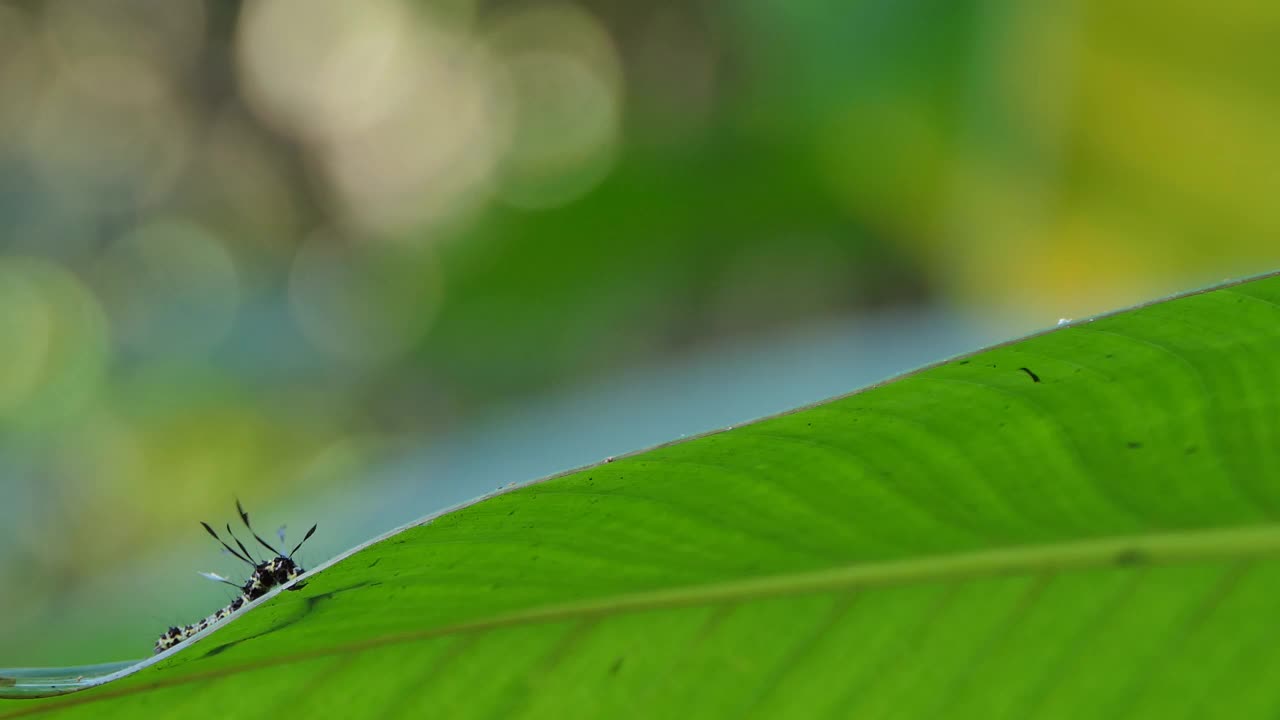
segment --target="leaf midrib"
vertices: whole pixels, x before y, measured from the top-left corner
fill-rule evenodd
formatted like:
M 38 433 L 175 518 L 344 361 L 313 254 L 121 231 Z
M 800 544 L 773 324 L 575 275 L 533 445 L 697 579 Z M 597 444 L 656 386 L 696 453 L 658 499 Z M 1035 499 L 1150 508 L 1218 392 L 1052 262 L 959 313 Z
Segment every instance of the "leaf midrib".
M 749 600 L 859 588 L 876 588 L 951 579 L 962 580 L 1032 571 L 1072 571 L 1105 566 L 1168 565 L 1208 560 L 1280 555 L 1280 523 L 1240 527 L 1100 538 L 937 555 L 891 561 L 854 564 L 820 570 L 616 595 L 577 602 L 551 605 L 394 636 L 417 637 L 441 635 L 530 623 L 601 616 L 629 612 Z

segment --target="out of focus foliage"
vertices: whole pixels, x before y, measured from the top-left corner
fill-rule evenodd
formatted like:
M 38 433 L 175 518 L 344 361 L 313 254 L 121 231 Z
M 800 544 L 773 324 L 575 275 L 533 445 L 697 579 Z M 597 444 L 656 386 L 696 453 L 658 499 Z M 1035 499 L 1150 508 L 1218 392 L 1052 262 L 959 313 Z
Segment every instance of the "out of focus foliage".
M 1275 264 L 1280 207 L 1270 201 L 1280 164 L 1272 67 L 1280 10 L 1264 4 L 976 0 L 667 2 L 412 0 L 96 0 L 0 1 L 0 604 L 19 620 L 55 593 L 226 499 L 232 488 L 269 497 L 358 464 L 381 443 L 422 437 L 483 406 L 733 335 L 883 306 L 937 301 L 1057 316 L 1083 314 L 1177 285 Z

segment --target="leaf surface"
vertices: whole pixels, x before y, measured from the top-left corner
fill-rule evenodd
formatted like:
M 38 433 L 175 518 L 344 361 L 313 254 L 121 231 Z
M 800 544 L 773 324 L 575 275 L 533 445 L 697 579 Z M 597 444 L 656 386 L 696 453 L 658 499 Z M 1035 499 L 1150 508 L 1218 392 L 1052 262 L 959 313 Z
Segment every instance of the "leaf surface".
M 932 367 L 854 394 L 759 422 L 654 449 L 502 493 L 391 535 L 310 574 L 302 590 L 278 593 L 202 638 L 117 681 L 62 697 L 0 704 L 0 716 L 134 717 L 162 712 L 185 717 L 804 717 L 1148 717 L 1265 715 L 1280 708 L 1280 666 L 1271 637 L 1274 598 L 1280 593 L 1280 457 L 1274 449 L 1280 436 L 1280 279 L 1271 276 L 1079 323 Z

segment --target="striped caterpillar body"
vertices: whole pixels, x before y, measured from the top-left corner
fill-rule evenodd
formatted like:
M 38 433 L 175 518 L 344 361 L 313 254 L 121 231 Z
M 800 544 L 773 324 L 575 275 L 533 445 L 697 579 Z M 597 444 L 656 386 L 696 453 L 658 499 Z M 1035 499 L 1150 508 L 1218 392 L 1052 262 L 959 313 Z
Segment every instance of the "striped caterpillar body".
M 242 586 L 212 573 L 200 573 L 207 578 L 232 585 L 240 589 L 240 594 L 227 605 L 199 622 L 181 627 L 171 627 L 156 641 L 154 651 L 158 654 L 169 649 L 220 621 L 225 619 L 248 603 L 261 597 L 273 588 L 291 581 L 303 573 L 304 569 L 293 560 L 292 556 L 315 531 L 318 525 L 313 525 L 300 542 L 287 554 L 277 550 L 256 534 L 250 526 L 248 515 L 237 500 L 236 506 L 245 526 L 259 543 L 275 554 L 274 558 L 260 562 L 255 561 L 245 546 L 233 535 L 229 523 L 226 528 L 228 534 L 240 549 L 239 553 L 229 545 L 206 523 L 200 523 L 229 553 L 253 567 L 253 571 Z M 289 588 L 293 590 L 302 589 L 306 583 L 301 583 Z
M 204 630 L 215 623 L 224 619 L 244 605 L 245 600 L 243 595 L 236 598 L 227 606 L 220 609 L 211 615 L 194 624 L 187 625 L 181 628 L 171 627 L 156 641 L 155 648 L 156 655 L 168 649 Z

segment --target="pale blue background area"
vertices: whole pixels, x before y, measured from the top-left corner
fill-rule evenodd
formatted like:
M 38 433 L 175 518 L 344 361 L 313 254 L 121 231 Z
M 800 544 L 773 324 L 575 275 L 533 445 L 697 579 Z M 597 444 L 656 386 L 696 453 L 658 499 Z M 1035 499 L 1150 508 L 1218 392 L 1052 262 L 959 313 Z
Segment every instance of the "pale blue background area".
M 267 532 L 286 521 L 295 533 L 317 521 L 321 528 L 299 556 L 308 568 L 384 532 L 512 483 L 522 483 L 672 440 L 748 421 L 842 394 L 921 366 L 974 350 L 1028 331 L 1030 327 L 937 312 L 887 315 L 812 326 L 784 334 L 740 340 L 649 368 L 634 370 L 501 409 L 466 426 L 376 458 L 372 472 L 363 468 L 360 477 L 338 477 L 326 487 L 345 488 L 301 497 L 286 507 L 250 507 L 257 524 Z M 137 561 L 125 573 L 86 584 L 84 591 L 64 598 L 65 613 L 48 609 L 61 622 L 80 627 L 123 649 L 118 656 L 93 658 L 102 661 L 143 655 L 156 634 L 169 625 L 189 622 L 217 608 L 233 591 L 202 580 L 195 571 L 212 570 L 236 577 L 243 571 L 193 524 L 191 533 Z M 233 519 L 230 498 L 225 520 Z

